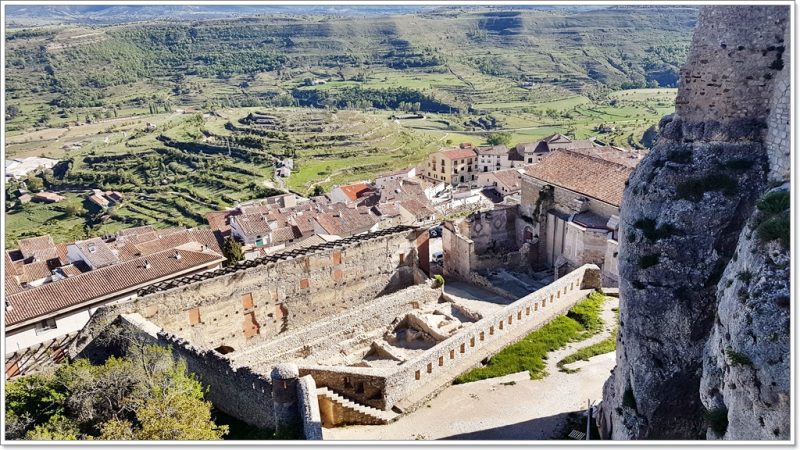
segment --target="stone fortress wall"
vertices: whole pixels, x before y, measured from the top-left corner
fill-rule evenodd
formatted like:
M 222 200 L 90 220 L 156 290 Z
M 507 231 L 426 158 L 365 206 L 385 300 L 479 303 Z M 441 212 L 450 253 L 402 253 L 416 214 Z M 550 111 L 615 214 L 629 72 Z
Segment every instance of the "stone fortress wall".
M 407 227 L 356 236 L 348 242 L 334 241 L 324 248 L 301 253 L 286 252 L 277 255 L 274 261 L 246 266 L 239 270 L 185 284 L 178 282 L 176 286 L 150 293 L 128 302 L 101 308 L 82 333 L 88 335 L 119 314 L 136 312 L 171 333 L 183 336 L 194 344 L 213 349 L 225 347 L 225 352 L 233 352 L 274 339 L 289 331 L 303 327 L 318 320 L 355 307 L 360 307 L 380 296 L 412 285 L 428 277 L 418 269 L 419 236 L 428 232 Z M 90 336 L 79 336 L 73 354 L 80 352 L 80 341 L 87 342 Z M 420 244 L 427 248 L 427 239 Z
M 203 384 L 210 387 L 208 394 L 213 405 L 225 413 L 258 427 L 280 431 L 300 427 L 307 440 L 322 440 L 319 412 L 314 379 L 309 377 L 298 378 L 297 374 L 277 378 L 272 374 L 265 374 L 246 367 L 233 365 L 227 358 L 215 351 L 195 346 L 184 339 L 166 332 L 137 313 L 120 315 L 120 325 L 136 332 L 141 340 L 171 349 L 175 357 L 186 361 L 188 370 L 196 375 Z

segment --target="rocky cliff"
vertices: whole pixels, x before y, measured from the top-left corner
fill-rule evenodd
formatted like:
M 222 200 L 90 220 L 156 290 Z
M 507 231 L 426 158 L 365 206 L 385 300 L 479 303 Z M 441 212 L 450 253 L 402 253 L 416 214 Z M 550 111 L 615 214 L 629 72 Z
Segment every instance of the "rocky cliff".
M 605 439 L 788 439 L 789 435 L 789 141 L 789 7 L 780 6 L 711 6 L 701 12 L 686 65 L 682 71 L 675 114 L 661 120 L 659 141 L 630 177 L 621 206 L 621 232 L 619 258 L 621 304 L 616 366 L 606 384 L 599 422 Z

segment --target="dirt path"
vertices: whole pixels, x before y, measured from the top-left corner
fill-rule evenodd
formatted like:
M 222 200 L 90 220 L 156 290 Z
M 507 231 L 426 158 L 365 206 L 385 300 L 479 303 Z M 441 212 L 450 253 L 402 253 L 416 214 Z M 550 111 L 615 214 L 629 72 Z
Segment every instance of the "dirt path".
M 614 308 L 618 306 L 619 300 L 611 297 L 604 305 L 602 315 L 605 325 L 603 332 L 587 340 L 572 344 L 548 355 L 547 366 L 548 376 L 540 380 L 530 380 L 527 371 L 487 380 L 450 386 L 426 405 L 393 423 L 381 426 L 354 426 L 323 430 L 325 440 L 413 440 L 456 439 L 487 440 L 520 439 L 550 439 L 562 428 L 569 413 L 585 409 L 587 399 L 600 400 L 602 393 L 602 387 L 615 363 L 615 353 L 609 353 L 571 364 L 570 368 L 582 370 L 572 374 L 560 373 L 556 367 L 557 362 L 578 349 L 592 344 L 609 336 L 614 326 Z

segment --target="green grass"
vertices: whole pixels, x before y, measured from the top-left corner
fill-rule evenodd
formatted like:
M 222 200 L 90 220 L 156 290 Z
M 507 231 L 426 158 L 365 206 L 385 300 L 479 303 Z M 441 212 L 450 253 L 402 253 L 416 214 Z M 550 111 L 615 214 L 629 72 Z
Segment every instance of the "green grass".
M 616 343 L 618 332 L 618 325 L 615 325 L 614 329 L 608 337 L 592 345 L 585 347 L 566 357 L 557 363 L 559 370 L 565 373 L 576 373 L 581 369 L 571 369 L 565 366 L 580 360 L 583 361 L 588 361 L 591 357 L 612 352 L 616 350 Z M 617 309 L 616 314 L 616 322 L 617 324 L 619 315 Z
M 454 383 L 459 384 L 502 376 L 523 371 L 528 371 L 531 379 L 540 379 L 546 376 L 545 361 L 549 352 L 559 349 L 568 343 L 583 340 L 599 332 L 602 328 L 602 321 L 599 316 L 606 298 L 601 292 L 595 292 L 577 304 L 564 316 L 560 316 L 530 334 L 520 341 L 505 348 L 495 355 L 491 357 L 486 365 L 472 370 L 455 378 Z

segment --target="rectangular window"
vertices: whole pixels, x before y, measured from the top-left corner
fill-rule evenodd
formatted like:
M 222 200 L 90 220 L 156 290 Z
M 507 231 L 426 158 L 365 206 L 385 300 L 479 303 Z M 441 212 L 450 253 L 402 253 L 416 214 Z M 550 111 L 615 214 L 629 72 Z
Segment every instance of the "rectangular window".
M 55 319 L 47 319 L 42 321 L 37 324 L 35 330 L 37 335 L 57 328 L 57 325 Z

